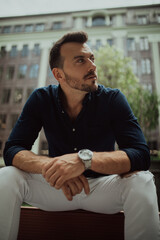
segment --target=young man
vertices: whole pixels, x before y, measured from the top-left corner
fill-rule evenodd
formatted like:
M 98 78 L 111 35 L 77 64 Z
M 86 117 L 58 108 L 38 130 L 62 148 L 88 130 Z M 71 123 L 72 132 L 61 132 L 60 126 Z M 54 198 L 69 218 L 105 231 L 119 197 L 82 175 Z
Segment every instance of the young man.
M 159 219 L 156 193 L 152 175 L 148 170 L 150 163 L 149 151 L 138 123 L 123 94 L 118 90 L 103 87 L 97 83 L 97 77 L 96 66 L 94 62 L 94 54 L 86 43 L 88 39 L 85 32 L 76 32 L 67 34 L 54 44 L 50 52 L 50 66 L 54 76 L 59 81 L 59 86 L 50 86 L 35 90 L 25 105 L 21 115 L 6 144 L 4 151 L 4 159 L 7 166 L 0 170 L 0 191 L 1 195 L 0 214 L 0 236 L 2 240 L 11 239 L 16 239 L 18 230 L 20 207 L 23 201 L 45 210 L 52 211 L 83 209 L 103 213 L 114 213 L 124 210 L 125 218 L 125 240 L 159 240 Z M 49 147 L 49 157 L 37 155 L 31 152 L 31 147 L 43 126 Z M 114 150 L 115 140 L 119 146 L 119 150 Z

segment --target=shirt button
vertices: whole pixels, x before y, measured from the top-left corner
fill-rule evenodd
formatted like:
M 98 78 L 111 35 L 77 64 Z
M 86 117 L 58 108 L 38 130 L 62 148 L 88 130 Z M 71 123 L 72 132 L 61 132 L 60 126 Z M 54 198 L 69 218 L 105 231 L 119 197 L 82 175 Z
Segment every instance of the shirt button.
M 75 146 L 74 151 L 77 151 L 77 148 Z
M 73 128 L 72 131 L 75 132 L 75 128 Z
M 64 111 L 62 109 L 62 114 L 64 114 Z

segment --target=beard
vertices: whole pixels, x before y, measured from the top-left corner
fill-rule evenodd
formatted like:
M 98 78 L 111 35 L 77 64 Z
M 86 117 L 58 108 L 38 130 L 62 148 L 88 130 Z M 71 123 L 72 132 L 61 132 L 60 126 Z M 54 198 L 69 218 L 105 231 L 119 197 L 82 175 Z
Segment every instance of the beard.
M 95 73 L 91 72 L 85 75 L 82 80 L 78 79 L 80 78 L 75 78 L 74 76 L 74 78 L 70 76 L 64 72 L 65 76 L 66 82 L 71 88 L 76 89 L 78 90 L 87 92 L 87 93 L 96 91 L 98 88 L 97 80 L 88 80 L 89 81 L 91 82 L 89 84 L 86 82 L 87 80 L 89 77 L 90 76 L 94 74 L 95 76 Z M 81 81 L 85 81 L 82 84 Z

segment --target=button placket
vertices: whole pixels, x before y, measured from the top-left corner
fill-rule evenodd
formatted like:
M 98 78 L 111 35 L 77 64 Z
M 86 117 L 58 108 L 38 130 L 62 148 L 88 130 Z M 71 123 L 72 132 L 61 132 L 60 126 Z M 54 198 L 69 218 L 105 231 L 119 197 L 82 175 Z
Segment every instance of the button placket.
M 74 126 L 72 129 L 73 137 L 74 141 L 75 139 L 76 128 Z M 77 147 L 74 145 L 73 147 L 73 151 L 76 152 L 77 151 Z M 74 143 L 75 145 L 75 140 Z

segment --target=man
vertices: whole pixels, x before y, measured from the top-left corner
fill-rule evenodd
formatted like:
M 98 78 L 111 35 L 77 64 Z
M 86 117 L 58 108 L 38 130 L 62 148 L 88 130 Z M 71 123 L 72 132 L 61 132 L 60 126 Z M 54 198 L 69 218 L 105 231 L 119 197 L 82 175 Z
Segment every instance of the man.
M 45 210 L 52 211 L 83 209 L 103 213 L 114 213 L 124 210 L 125 218 L 125 240 L 142 240 L 159 239 L 159 219 L 156 193 L 152 175 L 148 170 L 150 162 L 149 151 L 140 128 L 124 96 L 119 90 L 107 88 L 97 84 L 97 74 L 93 53 L 86 43 L 88 39 L 85 32 L 75 32 L 67 34 L 54 44 L 50 52 L 50 66 L 53 74 L 59 82 L 59 86 L 50 86 L 35 90 L 25 105 L 21 115 L 6 144 L 4 151 L 4 159 L 7 166 L 0 170 L 0 190 L 1 194 L 0 215 L 0 234 L 2 240 L 11 239 L 16 239 L 19 221 L 20 207 L 23 201 Z M 43 126 L 49 147 L 49 156 L 39 156 L 31 152 L 31 147 Z M 119 150 L 114 150 L 115 140 L 119 146 Z

